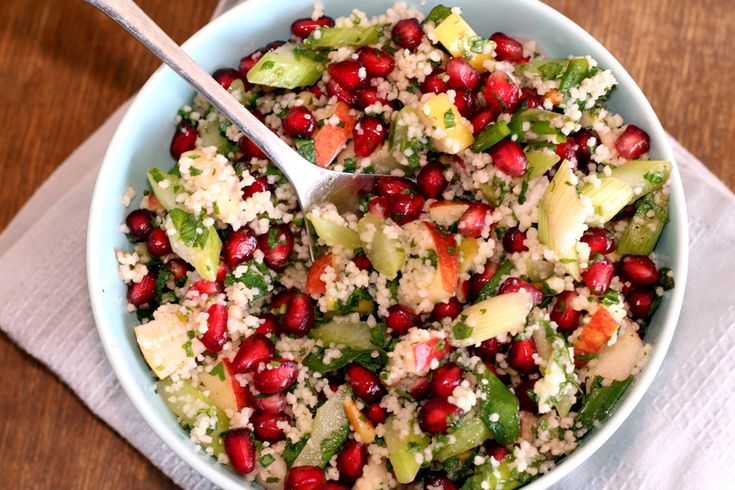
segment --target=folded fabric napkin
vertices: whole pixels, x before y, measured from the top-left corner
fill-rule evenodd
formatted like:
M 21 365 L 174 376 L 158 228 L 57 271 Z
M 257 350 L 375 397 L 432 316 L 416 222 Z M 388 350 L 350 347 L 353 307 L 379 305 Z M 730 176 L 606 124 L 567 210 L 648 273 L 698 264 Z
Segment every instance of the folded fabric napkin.
M 735 306 L 732 301 L 735 286 L 735 263 L 726 256 L 735 248 L 735 196 L 705 166 L 672 139 L 685 189 L 690 225 L 690 271 L 686 298 L 678 329 L 667 357 L 650 390 L 626 422 L 596 454 L 555 487 L 560 489 L 609 488 L 669 488 L 706 489 L 731 487 L 735 477 L 735 376 L 730 376 L 730 363 L 735 357 Z M 0 326 L 18 345 L 54 371 L 91 409 L 183 489 L 215 488 L 168 449 L 144 422 L 120 387 L 105 356 L 95 328 L 87 293 L 85 255 L 86 229 L 88 210 L 97 169 L 112 135 L 128 105 L 121 106 L 40 188 L 0 236 Z M 43 294 L 54 291 L 65 294 Z

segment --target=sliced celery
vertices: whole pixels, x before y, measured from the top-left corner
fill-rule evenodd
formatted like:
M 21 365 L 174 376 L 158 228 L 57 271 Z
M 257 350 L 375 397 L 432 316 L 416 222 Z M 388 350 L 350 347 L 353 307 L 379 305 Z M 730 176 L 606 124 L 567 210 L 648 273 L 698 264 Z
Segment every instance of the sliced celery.
M 390 279 L 394 278 L 405 262 L 406 258 L 406 253 L 399 240 L 395 238 L 389 238 L 385 232 L 385 222 L 378 216 L 372 214 L 368 214 L 358 221 L 358 228 L 363 247 L 374 268 L 380 273 L 386 276 Z
M 498 490 L 512 490 L 521 486 L 529 482 L 533 477 L 527 472 L 517 470 L 518 465 L 513 456 L 507 456 L 498 464 L 491 459 L 476 468 L 474 475 L 467 479 L 460 490 L 483 490 L 487 489 Z
M 204 226 L 201 220 L 177 208 L 170 210 L 167 222 L 167 229 L 174 228 L 175 234 L 169 236 L 173 252 L 177 254 L 184 260 L 193 266 L 203 279 L 215 282 L 217 273 L 222 243 L 214 226 Z
M 636 199 L 657 189 L 661 188 L 668 179 L 673 165 L 669 161 L 637 160 L 633 160 L 613 168 L 610 176 L 628 183 L 631 187 L 636 197 Z
M 667 221 L 669 214 L 669 196 L 661 192 L 653 192 L 640 199 L 636 204 L 636 212 L 625 229 L 617 245 L 617 250 L 620 255 L 648 255 L 653 251 Z
M 526 151 L 526 155 L 528 162 L 528 166 L 527 175 L 529 179 L 533 179 L 543 175 L 560 161 L 560 157 L 552 151 L 539 149 L 540 150 L 534 150 Z
M 372 341 L 371 328 L 366 323 L 360 322 L 342 322 L 330 321 L 319 326 L 310 331 L 309 336 L 315 339 L 322 340 L 325 344 L 338 345 L 343 345 L 349 348 L 357 350 L 375 350 L 376 348 Z
M 439 446 L 440 448 L 435 454 L 435 458 L 440 461 L 444 461 L 449 458 L 456 456 L 476 447 L 492 437 L 492 435 L 479 416 L 475 413 L 471 412 L 464 417 L 460 425 L 450 433 L 453 438 L 453 442 Z
M 486 127 L 482 132 L 478 134 L 471 148 L 475 152 L 481 152 L 488 149 L 502 140 L 506 137 L 511 134 L 511 130 L 506 122 L 502 120 L 498 120 L 497 122 Z
M 213 120 L 208 120 L 199 126 L 199 133 L 201 141 L 201 148 L 212 147 L 216 147 L 217 153 L 225 155 L 227 154 L 229 146 L 229 140 L 221 134 L 218 121 Z
M 312 85 L 320 79 L 324 71 L 326 58 L 317 53 L 292 44 L 285 44 L 279 48 L 263 55 L 247 74 L 247 78 L 250 83 L 261 85 L 290 89 Z
M 341 449 L 349 434 L 349 422 L 345 413 L 343 405 L 346 398 L 352 396 L 349 386 L 343 385 L 318 409 L 313 421 L 309 439 L 293 463 L 292 467 L 307 466 L 325 467 L 334 454 Z
M 545 141 L 548 135 L 556 135 L 557 141 L 566 139 L 558 128 L 552 126 L 551 121 L 561 116 L 556 113 L 540 109 L 527 109 L 522 111 L 515 113 L 508 126 L 518 141 Z
M 590 213 L 588 207 L 583 204 L 575 188 L 576 180 L 569 162 L 564 160 L 558 170 L 544 194 L 539 210 L 538 221 L 539 240 L 554 251 L 559 259 L 564 263 L 568 271 L 575 279 L 580 280 L 580 275 L 576 245 L 581 237 L 585 230 L 585 221 Z
M 584 185 L 579 192 L 580 196 L 589 199 L 594 211 L 594 215 L 589 217 L 592 224 L 603 224 L 607 222 L 611 219 L 635 198 L 633 191 L 630 185 L 623 181 L 612 177 L 602 177 L 597 187 L 590 183 Z
M 465 345 L 473 345 L 505 333 L 516 334 L 525 326 L 526 319 L 533 305 L 531 295 L 524 292 L 508 293 L 493 297 L 477 303 L 464 309 L 457 321 L 452 328 L 455 340 Z
M 576 396 L 579 386 L 574 370 L 574 360 L 569 347 L 563 336 L 553 331 L 550 326 L 545 325 L 546 332 L 546 338 L 552 350 L 543 370 L 543 377 L 534 384 L 534 391 L 538 399 L 539 413 L 548 413 L 553 405 L 560 416 L 565 417 L 576 400 Z
M 150 167 L 147 172 L 147 177 L 155 196 L 165 209 L 169 211 L 177 206 L 176 197 L 179 193 L 184 192 L 183 188 L 178 177 L 172 174 L 167 173 L 155 167 Z
M 389 459 L 398 482 L 404 484 L 411 483 L 415 478 L 421 466 L 421 462 L 417 461 L 416 455 L 422 453 L 429 444 L 429 439 L 425 434 L 421 433 L 418 434 L 414 432 L 415 421 L 411 420 L 406 423 L 408 434 L 402 436 L 400 429 L 395 426 L 396 419 L 391 416 L 385 423 L 385 432 L 384 437 Z
M 381 24 L 364 27 L 359 26 L 347 27 L 326 27 L 320 28 L 312 32 L 308 38 L 303 42 L 305 46 L 311 48 L 321 48 L 336 49 L 344 46 L 361 47 L 378 43 L 381 35 L 385 26 Z
M 351 251 L 361 246 L 358 233 L 344 225 L 337 224 L 311 212 L 307 214 L 307 218 L 313 226 L 317 234 L 328 246 L 333 247 L 338 246 Z

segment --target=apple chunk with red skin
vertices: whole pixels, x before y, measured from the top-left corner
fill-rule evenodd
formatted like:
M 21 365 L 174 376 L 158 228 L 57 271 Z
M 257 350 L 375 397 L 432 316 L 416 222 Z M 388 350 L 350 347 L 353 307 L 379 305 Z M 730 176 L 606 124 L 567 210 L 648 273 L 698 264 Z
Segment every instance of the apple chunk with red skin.
M 248 390 L 239 383 L 235 378 L 236 372 L 230 360 L 224 359 L 207 372 L 201 373 L 199 376 L 203 389 L 209 392 L 208 396 L 213 402 L 218 407 L 227 413 L 232 412 L 237 412 L 250 405 L 249 394 Z
M 437 263 L 443 288 L 447 293 L 453 296 L 456 292 L 459 270 L 459 256 L 454 236 L 450 234 L 445 234 L 433 223 L 424 221 L 422 223 L 429 231 L 433 241 L 434 249 L 437 255 Z
M 429 216 L 431 221 L 443 227 L 448 228 L 457 223 L 470 206 L 470 203 L 459 201 L 435 201 L 429 207 Z

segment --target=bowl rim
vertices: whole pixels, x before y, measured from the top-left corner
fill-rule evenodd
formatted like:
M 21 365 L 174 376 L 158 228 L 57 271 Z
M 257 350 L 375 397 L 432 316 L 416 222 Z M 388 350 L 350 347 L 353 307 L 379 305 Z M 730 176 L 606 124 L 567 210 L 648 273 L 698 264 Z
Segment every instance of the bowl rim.
M 620 86 L 626 85 L 639 111 L 648 121 L 648 132 L 662 157 L 674 163 L 671 175 L 671 191 L 677 197 L 673 201 L 672 212 L 677 214 L 680 225 L 673 248 L 676 252 L 671 265 L 677 286 L 670 292 L 669 307 L 665 310 L 660 333 L 644 367 L 612 415 L 592 433 L 585 438 L 582 444 L 552 470 L 529 483 L 524 488 L 536 490 L 549 487 L 566 476 L 590 457 L 608 440 L 629 416 L 650 387 L 667 353 L 677 326 L 685 291 L 688 263 L 688 222 L 683 188 L 680 175 L 669 140 L 655 112 L 638 85 L 617 59 L 598 41 L 568 17 L 538 0 L 516 0 L 519 9 L 530 9 L 555 20 L 562 27 L 584 40 L 586 49 L 595 48 L 600 54 L 594 56 L 600 64 L 612 70 Z M 96 234 L 87 232 L 87 280 L 94 320 L 103 347 L 118 380 L 138 412 L 157 435 L 178 457 L 211 482 L 222 488 L 240 488 L 250 483 L 233 474 L 217 470 L 217 463 L 207 459 L 184 443 L 179 434 L 162 423 L 150 404 L 146 401 L 143 390 L 134 379 L 107 324 L 99 276 L 91 272 L 101 260 L 100 254 L 107 253 L 97 245 Z M 128 127 L 135 123 L 134 116 L 136 105 L 147 99 L 158 81 L 170 69 L 162 64 L 149 78 L 135 97 L 115 131 L 99 169 L 90 205 L 88 230 L 92 230 L 102 223 L 103 216 L 101 203 L 109 198 L 103 190 L 110 174 L 108 169 L 114 165 L 116 149 L 124 145 Z M 233 8 L 204 26 L 188 39 L 182 46 L 186 51 L 218 30 L 230 16 L 242 16 L 249 11 L 255 12 L 267 6 L 269 0 L 249 0 Z

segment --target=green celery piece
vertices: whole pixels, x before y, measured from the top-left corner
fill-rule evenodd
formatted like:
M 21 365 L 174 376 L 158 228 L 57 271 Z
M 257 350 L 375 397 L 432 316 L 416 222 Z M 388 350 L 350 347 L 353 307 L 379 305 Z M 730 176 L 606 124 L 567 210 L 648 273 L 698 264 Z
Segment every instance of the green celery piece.
M 527 317 L 533 305 L 530 294 L 523 292 L 513 292 L 489 298 L 474 304 L 464 309 L 452 328 L 454 339 L 464 345 L 475 345 L 485 340 L 505 333 L 516 334 L 525 326 Z
M 600 186 L 596 187 L 589 183 L 584 185 L 580 190 L 579 195 L 589 199 L 594 209 L 594 215 L 589 217 L 592 224 L 604 224 L 610 220 L 627 205 L 636 198 L 631 187 L 625 181 L 610 177 L 602 177 Z
M 669 196 L 659 191 L 655 191 L 638 200 L 636 204 L 636 212 L 628 224 L 617 244 L 617 250 L 620 255 L 649 255 L 653 250 L 669 218 Z
M 557 128 L 553 128 L 550 123 L 555 118 L 559 117 L 559 114 L 541 109 L 525 109 L 514 114 L 508 126 L 512 134 L 516 135 L 517 141 L 524 142 L 528 140 L 536 141 L 537 140 L 544 140 L 546 135 L 559 135 L 562 133 Z M 523 128 L 526 122 L 530 124 L 529 130 L 536 135 L 529 138 Z
M 318 236 L 330 247 L 338 246 L 351 251 L 361 246 L 359 235 L 357 232 L 345 226 L 325 219 L 310 212 L 311 213 L 307 213 L 307 218 L 311 223 Z
M 551 80 L 559 78 L 566 71 L 570 61 L 569 59 L 542 59 L 519 65 L 517 69 L 521 73 L 537 73 L 545 80 Z
M 511 131 L 506 121 L 500 120 L 495 123 L 488 126 L 477 136 L 471 148 L 475 152 L 480 152 L 485 151 L 511 134 Z
M 312 32 L 304 42 L 304 46 L 311 48 L 319 48 L 336 49 L 344 46 L 361 47 L 378 43 L 384 27 L 381 23 L 366 27 L 357 26 L 349 27 L 322 27 Z
M 540 150 L 534 150 L 526 151 L 526 155 L 528 162 L 528 166 L 527 175 L 529 179 L 533 179 L 542 176 L 556 164 L 560 161 L 560 157 L 550 150 Z
M 343 408 L 343 403 L 346 398 L 351 396 L 351 390 L 347 385 L 343 385 L 318 409 L 314 418 L 309 439 L 293 463 L 293 467 L 304 466 L 315 466 L 322 467 L 326 466 L 333 455 L 341 449 L 349 434 L 349 422 Z
M 574 360 L 569 351 L 569 347 L 563 336 L 554 332 L 548 324 L 544 324 L 546 338 L 552 349 L 543 371 L 543 377 L 534 384 L 534 392 L 537 386 L 542 394 L 538 394 L 539 413 L 544 413 L 550 411 L 552 404 L 556 409 L 559 415 L 565 417 L 576 400 L 576 393 L 578 389 L 578 382 L 574 373 Z M 556 388 L 556 393 L 546 395 L 551 390 L 546 387 Z M 571 384 L 574 392 L 567 393 L 567 388 Z M 565 379 L 560 384 L 557 380 L 561 378 Z
M 502 381 L 483 365 L 480 365 L 476 373 L 478 380 L 478 389 L 487 395 L 479 400 L 479 413 L 480 417 L 487 427 L 495 440 L 499 443 L 506 446 L 512 445 L 520 435 L 520 411 L 518 399 Z M 497 421 L 490 420 L 493 413 L 499 416 Z
M 630 376 L 624 380 L 612 382 L 609 386 L 593 388 L 591 392 L 584 400 L 581 408 L 575 420 L 576 426 L 590 429 L 598 422 L 609 416 L 629 386 L 632 384 L 634 377 Z
M 327 345 L 343 345 L 352 349 L 369 351 L 376 350 L 376 346 L 372 342 L 371 328 L 365 322 L 342 322 L 330 321 L 319 326 L 313 329 L 309 332 L 309 337 L 322 341 Z
M 415 434 L 414 429 L 415 421 L 411 420 L 408 424 L 409 429 L 409 433 L 402 437 L 400 431 L 394 425 L 396 419 L 392 416 L 385 421 L 385 432 L 384 437 L 389 459 L 393 468 L 396 478 L 399 483 L 406 484 L 413 482 L 421 466 L 416 460 L 416 453 L 422 453 L 429 444 L 429 438 L 423 433 Z
M 505 260 L 500 265 L 497 270 L 489 280 L 484 284 L 479 293 L 476 303 L 492 297 L 496 296 L 501 281 L 504 276 L 509 276 L 513 268 L 513 263 L 509 260 Z
M 156 389 L 169 409 L 178 417 L 182 427 L 192 427 L 196 422 L 197 416 L 203 412 L 217 416 L 217 422 L 213 432 L 211 433 L 212 441 L 208 446 L 212 448 L 214 457 L 224 453 L 224 447 L 220 437 L 229 427 L 229 420 L 224 412 L 220 409 L 199 389 L 195 387 L 188 381 L 174 382 L 167 378 L 156 383 Z M 196 412 L 192 418 L 190 408 L 193 403 L 204 406 Z
M 533 282 L 540 282 L 545 280 L 554 275 L 554 265 L 550 262 L 543 260 L 533 260 L 529 258 L 526 262 L 527 270 L 527 274 Z
M 450 433 L 455 439 L 454 443 L 443 445 L 435 454 L 435 458 L 439 461 L 444 461 L 452 457 L 473 449 L 492 437 L 491 433 L 483 421 L 475 413 L 469 413 L 463 419 L 460 425 Z
M 418 113 L 415 107 L 409 105 L 402 108 L 396 115 L 391 126 L 389 134 L 389 147 L 391 150 L 400 147 L 401 143 L 409 140 L 408 135 L 409 128 L 419 123 L 419 118 Z
M 488 489 L 497 490 L 512 490 L 521 486 L 529 482 L 533 477 L 526 472 L 518 472 L 517 468 L 510 469 L 510 462 L 514 458 L 511 456 L 506 456 L 496 468 L 490 460 L 477 468 L 474 475 L 466 480 L 461 489 L 462 490 L 484 490 Z
M 155 196 L 168 212 L 177 207 L 176 197 L 178 193 L 185 192 L 178 177 L 172 174 L 163 171 L 155 167 L 150 167 L 147 172 L 147 177 Z M 168 182 L 168 186 L 164 189 L 160 184 L 164 180 Z
M 200 124 L 199 132 L 201 140 L 201 147 L 205 148 L 208 147 L 213 146 L 217 148 L 217 153 L 226 155 L 229 147 L 229 140 L 221 134 L 218 121 L 208 120 L 201 125 Z
M 176 232 L 173 236 L 169 235 L 172 250 L 185 261 L 194 267 L 202 278 L 209 281 L 215 281 L 219 264 L 220 255 L 222 244 L 218 234 L 214 226 L 206 227 L 192 215 L 176 208 L 169 211 L 169 225 L 173 227 Z M 195 233 L 197 228 L 202 229 L 203 233 L 199 234 Z
M 362 243 L 364 249 L 374 268 L 380 273 L 386 276 L 390 279 L 394 278 L 405 262 L 406 258 L 406 253 L 397 239 L 388 238 L 384 233 L 385 223 L 380 217 L 372 214 L 368 214 L 359 220 L 358 224 L 358 228 L 361 238 L 370 230 L 374 230 L 371 241 L 367 243 Z
M 284 45 L 277 49 L 263 55 L 247 74 L 248 81 L 253 84 L 290 89 L 312 85 L 320 79 L 325 69 L 325 58 L 317 53 L 301 48 L 289 43 Z
M 437 25 L 447 18 L 452 13 L 451 8 L 440 4 L 434 7 L 430 12 L 424 21 L 424 23 L 432 22 Z
M 668 179 L 673 165 L 667 161 L 641 160 L 632 160 L 612 169 L 610 177 L 618 179 L 627 183 L 633 189 L 635 200 L 653 191 L 661 188 Z
M 578 86 L 587 75 L 589 72 L 589 63 L 587 59 L 583 57 L 579 58 L 575 58 L 570 60 L 566 69 L 561 77 L 559 89 L 562 93 L 567 94 L 570 88 Z

